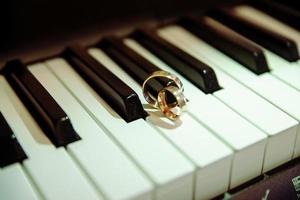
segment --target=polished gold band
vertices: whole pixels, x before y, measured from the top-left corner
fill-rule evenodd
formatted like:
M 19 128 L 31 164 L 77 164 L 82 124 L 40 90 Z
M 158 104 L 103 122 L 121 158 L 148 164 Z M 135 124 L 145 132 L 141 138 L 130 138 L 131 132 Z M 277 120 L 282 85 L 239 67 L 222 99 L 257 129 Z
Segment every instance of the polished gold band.
M 172 120 L 176 120 L 182 113 L 185 109 L 187 101 L 187 100 L 180 89 L 174 86 L 167 86 L 158 93 L 158 99 L 157 97 L 158 105 L 158 106 L 163 113 L 166 117 Z M 171 103 L 168 103 L 166 99 L 166 92 L 168 92 L 171 94 L 172 94 L 176 101 Z
M 177 76 L 165 71 L 155 71 L 145 80 L 142 86 L 143 92 L 144 97 L 148 103 L 152 106 L 161 110 L 166 117 L 172 120 L 176 120 L 185 109 L 186 104 L 187 100 L 183 94 L 183 85 L 182 83 Z M 160 91 L 159 92 L 157 97 L 156 98 L 152 96 L 146 88 L 147 82 L 154 78 L 160 78 L 158 77 L 165 78 L 166 78 L 172 81 L 168 82 L 172 84 L 173 85 L 167 85 Z M 176 101 L 172 103 L 168 103 L 167 100 L 166 95 L 168 91 L 173 96 Z

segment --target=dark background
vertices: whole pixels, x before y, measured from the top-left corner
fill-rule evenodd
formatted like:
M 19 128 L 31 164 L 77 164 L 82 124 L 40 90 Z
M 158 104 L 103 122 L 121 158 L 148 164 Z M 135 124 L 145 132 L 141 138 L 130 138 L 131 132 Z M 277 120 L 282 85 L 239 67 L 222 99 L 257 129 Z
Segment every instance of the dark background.
M 181 15 L 182 13 L 195 12 L 201 12 L 206 9 L 216 5 L 237 2 L 237 0 L 228 0 L 224 1 L 216 0 L 145 0 L 141 1 L 135 0 L 125 0 L 121 1 L 115 0 L 108 0 L 104 1 L 98 0 L 83 0 L 79 1 L 73 0 L 29 0 L 25 1 L 17 0 L 8 0 L 1 3 L 0 20 L 1 27 L 0 36 L 0 63 L 12 58 L 27 54 L 33 51 L 42 51 L 58 44 L 67 44 L 81 37 L 86 36 L 92 33 L 104 32 L 110 29 L 123 26 L 132 23 L 140 24 L 143 20 L 156 19 L 162 19 L 171 16 Z

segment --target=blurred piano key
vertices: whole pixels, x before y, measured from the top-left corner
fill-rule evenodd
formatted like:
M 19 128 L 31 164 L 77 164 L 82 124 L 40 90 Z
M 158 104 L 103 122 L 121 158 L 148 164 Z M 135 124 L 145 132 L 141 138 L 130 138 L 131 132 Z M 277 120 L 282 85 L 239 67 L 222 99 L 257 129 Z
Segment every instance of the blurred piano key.
M 277 54 L 283 58 L 291 62 L 299 60 L 299 55 L 297 45 L 293 40 L 275 32 L 267 29 L 248 20 L 242 18 L 236 15 L 229 9 L 224 8 L 222 9 L 215 10 L 209 13 L 209 16 L 234 30 L 244 36 L 254 41 L 269 50 Z
M 20 163 L 25 159 L 28 157 L 26 155 L 19 143 L 13 132 L 7 123 L 4 117 L 0 111 L 0 160 L 0 167 L 4 167 L 11 164 L 18 162 Z
M 225 32 L 216 25 L 216 21 L 208 17 L 199 18 L 193 17 L 195 18 L 183 18 L 179 19 L 178 24 L 186 29 L 190 31 L 194 34 L 203 39 L 213 46 L 231 57 L 241 64 L 257 74 L 261 74 L 269 71 L 268 65 L 266 61 L 263 53 L 261 49 L 257 46 L 252 44 L 240 37 L 235 37 Z
M 289 7 L 285 5 L 287 3 L 281 4 L 275 1 L 269 0 L 264 0 L 262 1 L 256 1 L 250 2 L 250 3 L 267 13 L 275 17 L 284 22 L 297 29 L 300 30 L 300 11 L 294 8 Z
M 291 1 L 279 0 L 275 0 L 273 1 L 279 3 L 277 4 L 283 7 L 287 7 L 300 11 L 300 6 L 298 2 L 296 1 Z
M 270 70 L 271 69 L 270 73 L 291 86 L 298 90 L 300 90 L 300 82 L 299 78 L 300 74 L 300 60 L 299 60 L 295 62 L 289 62 L 271 52 L 263 47 L 259 46 L 259 44 L 255 44 L 260 47 L 266 58 L 269 65 Z M 249 44 L 253 42 L 251 41 L 234 31 L 229 28 L 218 22 L 215 22 L 215 26 L 218 26 L 219 29 L 222 30 L 228 34 L 232 35 L 232 37 L 241 37 L 245 40 L 248 40 Z
M 295 29 L 288 24 L 289 23 L 284 23 L 259 10 L 255 8 L 248 5 L 237 5 L 239 6 L 234 6 L 231 11 L 236 15 L 242 18 L 250 21 L 253 23 L 275 32 L 293 40 L 297 43 L 298 50 L 300 50 L 300 34 L 299 30 Z
M 292 87 L 300 91 L 300 82 L 299 78 L 300 74 L 300 59 L 296 62 L 290 63 L 271 52 L 267 51 L 269 50 L 264 50 L 264 52 L 268 61 L 271 70 L 271 74 L 275 76 L 279 79 L 288 84 Z
M 42 198 L 41 197 L 36 190 L 32 184 L 26 173 L 22 168 L 20 164 L 16 163 L 8 166 L 4 168 L 0 168 L 0 199 L 10 200 L 23 199 L 37 200 Z

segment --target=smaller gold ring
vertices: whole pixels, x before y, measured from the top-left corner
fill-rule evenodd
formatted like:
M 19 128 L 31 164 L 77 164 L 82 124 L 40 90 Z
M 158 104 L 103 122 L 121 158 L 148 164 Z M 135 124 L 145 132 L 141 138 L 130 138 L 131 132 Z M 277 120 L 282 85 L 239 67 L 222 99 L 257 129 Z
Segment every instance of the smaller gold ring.
M 149 76 L 143 83 L 142 87 L 143 95 L 146 101 L 151 105 L 157 108 L 158 108 L 158 103 L 156 98 L 152 96 L 146 88 L 147 82 L 154 78 L 163 77 L 161 78 L 166 78 L 172 80 L 175 85 L 179 90 L 183 92 L 183 85 L 181 81 L 180 81 L 178 77 L 168 72 L 164 71 L 156 71 L 149 75 Z M 165 87 L 169 86 L 170 85 L 166 85 Z M 170 83 L 172 83 L 171 81 Z
M 167 86 L 158 93 L 157 102 L 158 100 L 158 106 L 165 116 L 169 119 L 174 121 L 175 120 L 180 116 L 183 111 L 185 111 L 187 101 L 188 101 L 183 94 L 183 92 L 178 88 L 174 86 Z M 175 99 L 175 101 L 171 103 L 168 103 L 166 98 L 166 94 L 167 90 L 170 94 L 172 94 Z

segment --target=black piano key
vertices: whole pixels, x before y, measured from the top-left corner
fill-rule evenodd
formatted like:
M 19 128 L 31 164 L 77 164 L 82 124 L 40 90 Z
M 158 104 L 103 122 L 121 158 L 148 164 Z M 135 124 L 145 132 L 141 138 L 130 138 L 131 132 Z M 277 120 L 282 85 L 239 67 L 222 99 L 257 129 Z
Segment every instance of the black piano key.
M 277 2 L 277 3 L 281 5 L 279 6 L 287 7 L 300 11 L 300 5 L 298 1 L 294 1 L 278 0 L 273 0 L 273 2 Z
M 9 126 L 1 112 L 0 113 L 0 167 L 4 167 L 11 164 L 18 162 L 22 162 L 23 160 L 27 159 L 27 155 L 26 155 L 18 141 L 13 132 Z
M 47 91 L 31 73 L 21 61 L 17 60 L 9 61 L 4 68 L 3 73 L 5 77 L 13 88 L 19 97 L 45 133 L 55 146 L 65 146 L 72 142 L 79 140 L 80 138 L 73 128 L 73 127 L 69 118 L 66 114 Z
M 258 75 L 269 71 L 265 56 L 264 55 L 262 50 L 257 46 L 242 38 L 228 33 L 212 25 L 205 20 L 205 18 L 198 18 L 192 17 L 194 18 L 181 18 L 178 22 L 178 24 L 190 31 L 197 36 L 201 38 L 213 46 L 234 59 Z
M 300 11 L 296 9 L 286 6 L 285 3 L 281 3 L 270 0 L 259 0 L 261 1 L 255 0 L 257 1 L 249 1 L 250 5 L 252 5 L 257 8 L 276 18 L 281 21 L 293 27 L 298 30 L 300 30 Z
M 272 51 L 290 62 L 299 60 L 298 48 L 297 50 L 297 44 L 292 40 L 276 33 L 268 30 L 263 27 L 256 25 L 256 24 L 235 15 L 228 9 L 218 9 L 210 12 L 209 16 L 219 21 L 225 25 L 236 31 L 259 44 Z
M 98 45 L 99 49 L 100 48 L 107 54 L 134 79 L 142 86 L 143 83 L 152 72 L 162 70 L 144 58 L 129 47 L 124 44 L 122 40 L 114 37 L 105 37 Z M 162 79 L 152 79 L 146 87 L 150 94 L 157 97 L 158 92 L 166 85 L 172 84 L 168 80 Z
M 138 96 L 127 84 L 123 82 L 116 76 L 112 73 L 104 66 L 92 57 L 88 53 L 84 48 L 78 45 L 74 45 L 67 48 L 63 55 L 63 56 L 71 65 L 87 82 L 98 93 L 126 122 L 130 122 L 140 118 L 145 118 L 146 114 Z
M 220 87 L 215 73 L 213 69 L 204 63 L 196 59 L 190 55 L 168 42 L 159 36 L 154 31 L 146 30 L 139 30 L 135 32 L 130 36 L 133 38 L 170 66 L 177 70 L 180 73 L 185 76 L 195 85 L 207 94 L 208 93 L 212 93 L 220 89 Z

